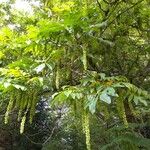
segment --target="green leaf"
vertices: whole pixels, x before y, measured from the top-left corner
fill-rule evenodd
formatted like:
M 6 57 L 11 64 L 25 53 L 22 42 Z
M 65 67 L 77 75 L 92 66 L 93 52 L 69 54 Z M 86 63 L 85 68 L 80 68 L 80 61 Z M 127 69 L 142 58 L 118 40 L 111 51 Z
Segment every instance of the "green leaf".
M 65 93 L 64 94 L 68 97 L 69 97 L 72 92 L 72 90 L 67 90 L 63 92 Z
M 53 70 L 53 66 L 50 64 L 46 63 L 46 64 L 50 71 L 51 70 L 52 71 Z
M 44 81 L 42 77 L 38 77 L 38 79 L 41 87 L 42 86 L 44 85 L 43 81 Z
M 142 97 L 138 96 L 134 96 L 133 101 L 134 101 L 136 105 L 140 102 L 144 104 L 146 107 L 147 105 L 146 99 L 145 101 Z
M 17 89 L 22 89 L 20 90 L 25 91 L 27 88 L 24 86 L 16 84 L 11 84 Z
M 7 88 L 12 85 L 10 82 L 4 82 L 4 84 L 3 84 L 5 88 Z
M 109 104 L 111 103 L 111 99 L 109 95 L 106 94 L 108 93 L 102 92 L 102 94 L 100 96 L 100 100 L 101 100 Z
M 56 103 L 57 104 L 62 104 L 67 100 L 67 96 L 63 93 L 65 92 L 61 92 L 59 93 L 54 93 L 52 96 L 53 102 L 52 100 L 52 105 Z
M 112 85 L 115 89 L 115 86 L 117 88 L 126 87 L 121 83 L 117 83 Z
M 42 64 L 38 66 L 34 69 L 37 73 L 42 72 L 45 67 L 45 63 Z
M 72 99 L 76 99 L 76 93 L 72 93 L 71 95 Z
M 98 98 L 96 95 L 88 95 L 87 97 L 87 101 L 85 105 L 85 108 L 89 107 L 89 111 L 93 114 L 94 114 L 96 110 L 96 106 Z
M 106 88 L 105 91 L 106 91 L 108 95 L 116 97 L 118 97 L 118 94 L 116 93 L 114 88 L 108 87 L 110 88 Z
M 138 100 L 146 106 L 148 105 L 146 101 L 147 100 L 142 99 L 140 99 Z
M 90 26 L 90 28 L 99 28 L 107 26 L 108 20 L 104 21 L 104 22 L 93 25 Z
M 115 150 L 116 143 L 121 144 L 124 142 L 129 142 L 127 143 L 135 145 L 139 147 L 143 147 L 147 149 L 148 150 L 150 146 L 150 140 L 146 138 L 141 137 L 133 134 L 134 133 L 127 133 L 123 135 L 121 135 L 115 138 L 109 143 L 105 145 L 100 149 L 103 150 L 107 150 L 112 149 L 112 146 Z
M 81 93 L 76 93 L 76 95 L 77 99 L 81 99 L 83 96 L 83 94 Z
M 104 80 L 106 76 L 105 73 L 101 73 L 99 74 L 102 80 Z
M 131 94 L 130 95 L 128 98 L 129 102 L 133 100 L 134 96 L 135 95 Z

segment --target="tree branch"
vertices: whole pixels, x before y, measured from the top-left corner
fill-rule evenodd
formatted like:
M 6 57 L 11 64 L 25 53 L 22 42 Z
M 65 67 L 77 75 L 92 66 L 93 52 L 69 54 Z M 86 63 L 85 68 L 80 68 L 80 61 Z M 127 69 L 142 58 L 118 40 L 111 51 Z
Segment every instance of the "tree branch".
M 144 1 L 145 0 L 140 0 L 142 1 L 139 1 L 130 7 L 126 9 L 117 15 L 105 28 L 102 32 L 101 35 L 102 37 L 103 34 L 107 29 L 116 19 L 117 18 L 128 11 L 133 8 L 137 5 Z
M 37 143 L 33 141 L 25 134 L 23 134 L 31 143 L 37 145 L 41 145 L 42 147 L 42 143 Z
M 99 1 L 97 0 L 96 0 L 98 5 L 100 9 L 103 13 L 106 13 L 106 10 L 103 9 Z
M 56 128 L 57 128 L 57 126 L 59 123 L 62 116 L 62 113 L 60 108 L 60 112 L 58 117 L 57 118 L 53 128 L 52 127 L 51 134 L 50 135 L 42 145 L 45 145 L 49 140 L 50 142 L 50 140 L 52 137 Z

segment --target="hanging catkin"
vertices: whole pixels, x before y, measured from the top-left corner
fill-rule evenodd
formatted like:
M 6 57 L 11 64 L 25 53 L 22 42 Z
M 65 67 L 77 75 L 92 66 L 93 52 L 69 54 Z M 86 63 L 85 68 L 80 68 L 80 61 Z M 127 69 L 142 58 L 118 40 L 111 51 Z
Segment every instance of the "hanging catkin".
M 83 110 L 82 115 L 82 123 L 83 131 L 85 135 L 86 139 L 86 144 L 87 150 L 91 150 L 90 136 L 90 131 L 89 118 L 89 114 L 85 111 L 87 110 Z
M 85 48 L 83 48 L 83 65 L 85 72 L 87 69 L 87 52 Z
M 109 112 L 107 106 L 104 105 L 102 109 L 103 109 L 105 120 L 105 121 L 109 119 Z
M 24 95 L 22 91 L 21 100 L 20 98 L 20 103 L 18 115 L 18 121 L 20 121 L 22 115 L 24 103 Z
M 37 101 L 37 91 L 35 91 L 32 93 L 32 97 L 30 111 L 30 121 L 29 119 L 30 125 L 32 123 L 34 115 L 35 115 L 35 109 Z
M 27 110 L 29 110 L 31 106 L 31 100 L 29 96 L 28 97 L 28 101 L 27 106 Z
M 22 95 L 22 91 L 21 90 L 17 90 L 15 93 L 15 99 L 16 97 L 15 105 L 18 109 L 20 106 L 21 99 Z
M 124 104 L 123 99 L 121 96 L 117 99 L 116 104 L 118 112 L 120 118 L 122 118 L 124 124 L 127 129 L 128 125 L 128 124 L 126 116 Z
M 57 91 L 59 88 L 60 82 L 59 84 L 60 80 L 59 82 L 60 78 L 60 66 L 59 61 L 56 66 L 56 73 L 55 84 Z
M 26 118 L 26 113 L 25 113 L 21 120 L 20 129 L 20 133 L 21 135 L 24 131 L 24 129 Z
M 128 102 L 129 107 L 131 112 L 134 117 L 138 117 L 138 115 L 134 109 L 132 103 L 130 102 Z
M 25 109 L 27 107 L 28 101 L 28 93 L 24 95 L 24 103 L 23 108 Z
M 14 92 L 9 93 L 11 94 L 10 97 L 9 103 L 7 107 L 7 111 L 6 111 L 4 120 L 6 121 L 4 121 L 6 125 L 8 123 L 9 115 L 10 111 L 11 112 L 13 106 L 14 100 Z
M 83 109 L 82 120 L 83 131 L 85 135 L 86 141 L 87 150 L 91 150 L 90 135 L 90 129 L 89 120 L 89 116 L 88 112 L 85 112 L 87 111 Z M 83 49 L 83 66 L 85 72 L 87 69 L 87 56 L 86 45 Z

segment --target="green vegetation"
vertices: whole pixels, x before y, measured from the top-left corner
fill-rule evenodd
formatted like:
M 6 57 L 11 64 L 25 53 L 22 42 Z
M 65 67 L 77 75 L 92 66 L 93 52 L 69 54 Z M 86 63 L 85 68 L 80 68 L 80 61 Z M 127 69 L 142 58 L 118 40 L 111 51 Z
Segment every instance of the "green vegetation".
M 150 8 L 150 2 L 147 0 L 85 0 L 51 0 L 41 0 L 37 7 L 34 1 L 23 2 L 28 4 L 29 8 L 23 11 L 15 8 L 15 0 L 8 0 L 10 1 L 0 3 L 0 98 L 0 148 L 19 150 L 35 149 L 50 150 L 87 150 L 148 150 L 150 146 L 150 44 Z M 12 137 L 11 142 L 7 141 L 11 134 Z

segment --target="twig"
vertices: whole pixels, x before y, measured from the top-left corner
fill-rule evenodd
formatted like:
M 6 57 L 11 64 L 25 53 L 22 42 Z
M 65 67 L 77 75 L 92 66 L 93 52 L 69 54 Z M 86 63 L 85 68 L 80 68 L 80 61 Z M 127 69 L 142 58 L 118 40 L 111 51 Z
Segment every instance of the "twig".
M 41 145 L 42 147 L 42 143 L 37 143 L 30 139 L 27 135 L 23 134 L 30 142 L 36 145 Z
M 117 0 L 111 2 L 109 2 L 106 0 L 102 0 L 107 4 L 113 4 L 117 2 L 119 1 Z
M 56 128 L 60 120 L 62 115 L 61 110 L 63 109 L 60 109 L 60 113 L 59 116 L 58 116 L 53 128 L 50 135 L 42 145 L 44 145 L 51 139 Z
M 106 10 L 103 9 L 99 1 L 97 0 L 96 0 L 98 5 L 100 9 L 103 13 L 106 13 Z
M 105 28 L 102 32 L 101 35 L 101 37 L 106 30 L 116 19 L 117 18 L 128 11 L 133 8 L 137 5 L 144 1 L 145 0 L 142 0 L 136 3 L 130 7 L 126 9 L 117 15 Z
M 54 126 L 49 137 L 47 139 L 43 144 L 44 145 L 50 140 L 56 128 L 56 126 Z
M 108 15 L 105 20 L 108 20 L 115 10 L 119 4 L 121 2 L 117 1 L 115 4 L 114 8 Z
M 110 4 L 107 0 L 103 0 L 106 4 Z

